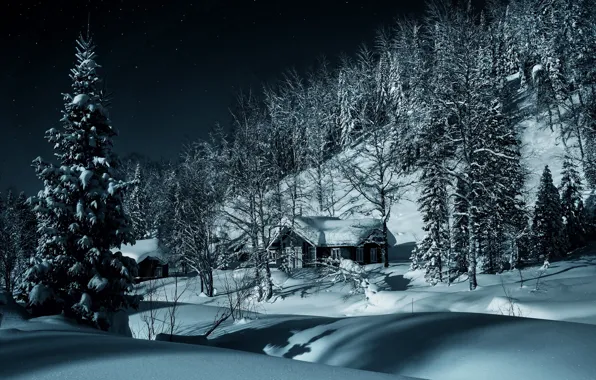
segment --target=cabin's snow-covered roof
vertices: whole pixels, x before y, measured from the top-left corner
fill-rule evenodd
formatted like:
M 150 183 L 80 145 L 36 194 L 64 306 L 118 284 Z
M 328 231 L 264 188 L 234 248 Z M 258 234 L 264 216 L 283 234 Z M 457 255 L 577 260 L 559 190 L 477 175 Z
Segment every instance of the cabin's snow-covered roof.
M 122 253 L 122 255 L 133 259 L 138 263 L 139 263 L 148 258 L 154 258 L 163 262 L 165 262 L 165 257 L 158 245 L 158 239 L 146 239 L 144 240 L 139 240 L 133 245 L 123 244 L 120 250 Z M 111 250 L 114 252 L 118 251 L 118 249 Z
M 355 219 L 343 220 L 336 217 L 324 217 L 320 216 L 308 217 L 301 216 L 295 218 L 293 230 L 297 234 L 309 242 L 319 247 L 327 247 L 332 246 L 336 247 L 347 246 L 356 246 L 362 243 L 363 241 L 382 228 L 382 222 L 378 219 Z

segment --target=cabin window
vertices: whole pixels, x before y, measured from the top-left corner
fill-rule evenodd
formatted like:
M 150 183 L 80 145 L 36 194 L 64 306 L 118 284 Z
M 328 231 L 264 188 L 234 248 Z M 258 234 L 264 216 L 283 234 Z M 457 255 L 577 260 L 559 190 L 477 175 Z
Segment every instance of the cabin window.
M 370 251 L 370 255 L 371 263 L 376 263 L 378 262 L 377 253 L 377 248 L 371 248 Z
M 364 260 L 364 251 L 363 247 L 357 247 L 356 250 L 356 261 L 359 262 L 363 262 Z
M 341 256 L 340 255 L 340 248 L 332 248 L 331 251 L 331 258 L 339 260 Z
M 157 266 L 155 269 L 155 277 L 162 277 L 162 268 L 161 266 Z

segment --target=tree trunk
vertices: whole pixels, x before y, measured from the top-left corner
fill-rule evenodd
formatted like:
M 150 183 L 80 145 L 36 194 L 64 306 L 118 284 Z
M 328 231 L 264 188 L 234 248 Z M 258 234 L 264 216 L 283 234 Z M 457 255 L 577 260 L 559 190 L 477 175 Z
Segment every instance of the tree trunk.
M 477 241 L 476 236 L 477 230 L 475 226 L 475 222 L 476 218 L 472 214 L 474 213 L 470 211 L 469 222 L 469 231 L 468 264 L 468 270 L 469 286 L 470 290 L 475 290 L 477 286 L 476 270 L 477 248 Z M 472 209 L 472 207 L 469 208 Z
M 317 182 L 318 180 L 317 187 L 317 199 L 319 207 L 319 211 L 322 215 L 324 211 L 324 206 L 323 181 L 324 183 L 322 168 L 320 164 L 317 168 Z
M 210 269 L 207 274 L 207 285 L 208 295 L 209 297 L 213 297 L 215 295 L 214 292 L 214 286 L 213 273 Z
M 255 262 L 255 279 L 257 287 L 257 298 L 260 302 L 261 301 L 263 296 L 262 285 L 261 273 L 259 272 L 261 271 L 260 264 L 260 259 L 258 258 L 259 254 L 257 253 L 254 260 Z
M 517 243 L 516 238 L 513 238 L 511 244 L 511 251 L 509 259 L 510 268 L 508 269 L 513 270 L 514 270 L 516 265 L 516 257 L 518 254 L 517 247 Z
M 10 269 L 8 268 L 6 268 L 4 276 L 5 283 L 5 287 L 6 291 L 10 294 L 12 294 L 12 274 Z
M 269 260 L 266 260 L 265 264 L 266 276 L 266 289 L 265 300 L 268 301 L 272 298 L 273 294 L 273 286 L 271 276 L 271 272 L 269 262 Z
M 384 260 L 384 267 L 388 268 L 389 264 L 389 260 L 388 255 L 389 257 L 389 252 L 388 247 L 389 249 L 388 238 L 388 232 L 387 223 L 385 219 L 383 222 L 383 252 L 382 252 Z

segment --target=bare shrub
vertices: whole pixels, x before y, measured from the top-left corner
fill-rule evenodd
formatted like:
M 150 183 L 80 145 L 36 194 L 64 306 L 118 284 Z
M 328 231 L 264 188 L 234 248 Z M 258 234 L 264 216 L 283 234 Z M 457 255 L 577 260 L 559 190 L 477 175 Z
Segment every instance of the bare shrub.
M 180 323 L 178 319 L 180 299 L 190 289 L 191 281 L 187 279 L 183 286 L 181 286 L 177 275 L 174 279 L 174 287 L 173 292 L 168 292 L 165 279 L 152 279 L 146 282 L 146 286 L 147 290 L 143 296 L 147 309 L 141 312 L 141 320 L 144 326 L 136 331 L 132 331 L 134 338 L 153 340 L 160 334 L 165 334 L 169 336 L 169 340 L 178 330 Z M 168 306 L 164 308 L 160 308 L 159 301 L 160 288 L 163 299 Z
M 507 289 L 505 285 L 502 276 L 500 279 L 502 288 L 506 299 L 508 303 L 503 307 L 500 306 L 499 309 L 500 314 L 504 315 L 520 317 L 524 316 L 522 311 L 520 307 L 515 303 L 515 299 L 512 297 L 511 292 Z
M 541 268 L 538 269 L 536 277 L 536 281 L 535 286 L 532 292 L 537 292 L 541 291 L 540 284 L 541 284 L 541 280 L 546 273 L 548 268 L 549 268 L 550 264 L 548 260 L 545 260 Z

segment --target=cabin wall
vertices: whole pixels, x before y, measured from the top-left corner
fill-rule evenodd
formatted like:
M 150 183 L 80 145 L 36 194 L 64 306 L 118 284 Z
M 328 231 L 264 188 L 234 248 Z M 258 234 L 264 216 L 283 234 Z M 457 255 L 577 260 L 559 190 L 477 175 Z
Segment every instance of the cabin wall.
M 308 266 L 313 262 L 309 256 L 309 250 L 310 244 L 299 236 L 291 232 L 289 232 L 282 237 L 279 242 L 271 247 L 272 254 L 275 261 L 275 266 L 279 267 L 285 264 L 291 268 L 296 268 Z M 289 257 L 285 255 L 285 249 L 288 247 L 293 247 L 296 251 L 296 257 Z
M 168 264 L 161 264 L 158 260 L 146 259 L 138 264 L 139 273 L 139 277 L 142 278 L 168 277 L 169 273 L 169 268 Z M 161 276 L 156 276 L 157 267 L 161 268 Z
M 323 260 L 329 258 L 331 255 L 331 250 L 334 248 L 339 248 L 341 253 L 341 257 L 345 259 L 349 259 L 353 261 L 357 262 L 356 253 L 358 247 L 352 246 L 348 247 L 317 247 L 317 260 Z M 377 260 L 373 263 L 382 263 L 381 250 L 379 245 L 371 243 L 363 245 L 363 262 L 360 264 L 371 264 L 371 248 L 377 248 Z
M 327 259 L 331 256 L 332 249 L 339 248 L 340 252 L 342 258 L 351 260 L 357 263 L 357 246 L 342 247 L 332 246 L 315 248 L 315 254 L 316 258 L 312 259 L 309 254 L 309 250 L 310 244 L 292 231 L 288 231 L 285 235 L 276 241 L 276 243 L 270 246 L 270 259 L 273 265 L 278 267 L 284 264 L 292 268 L 298 267 L 296 260 L 287 257 L 284 253 L 285 248 L 293 246 L 299 250 L 298 257 L 301 257 L 301 266 L 311 266 L 317 262 Z M 371 264 L 371 248 L 377 249 L 377 256 L 374 263 L 382 263 L 381 250 L 379 245 L 375 243 L 368 243 L 363 246 L 363 261 L 359 262 L 362 264 Z

